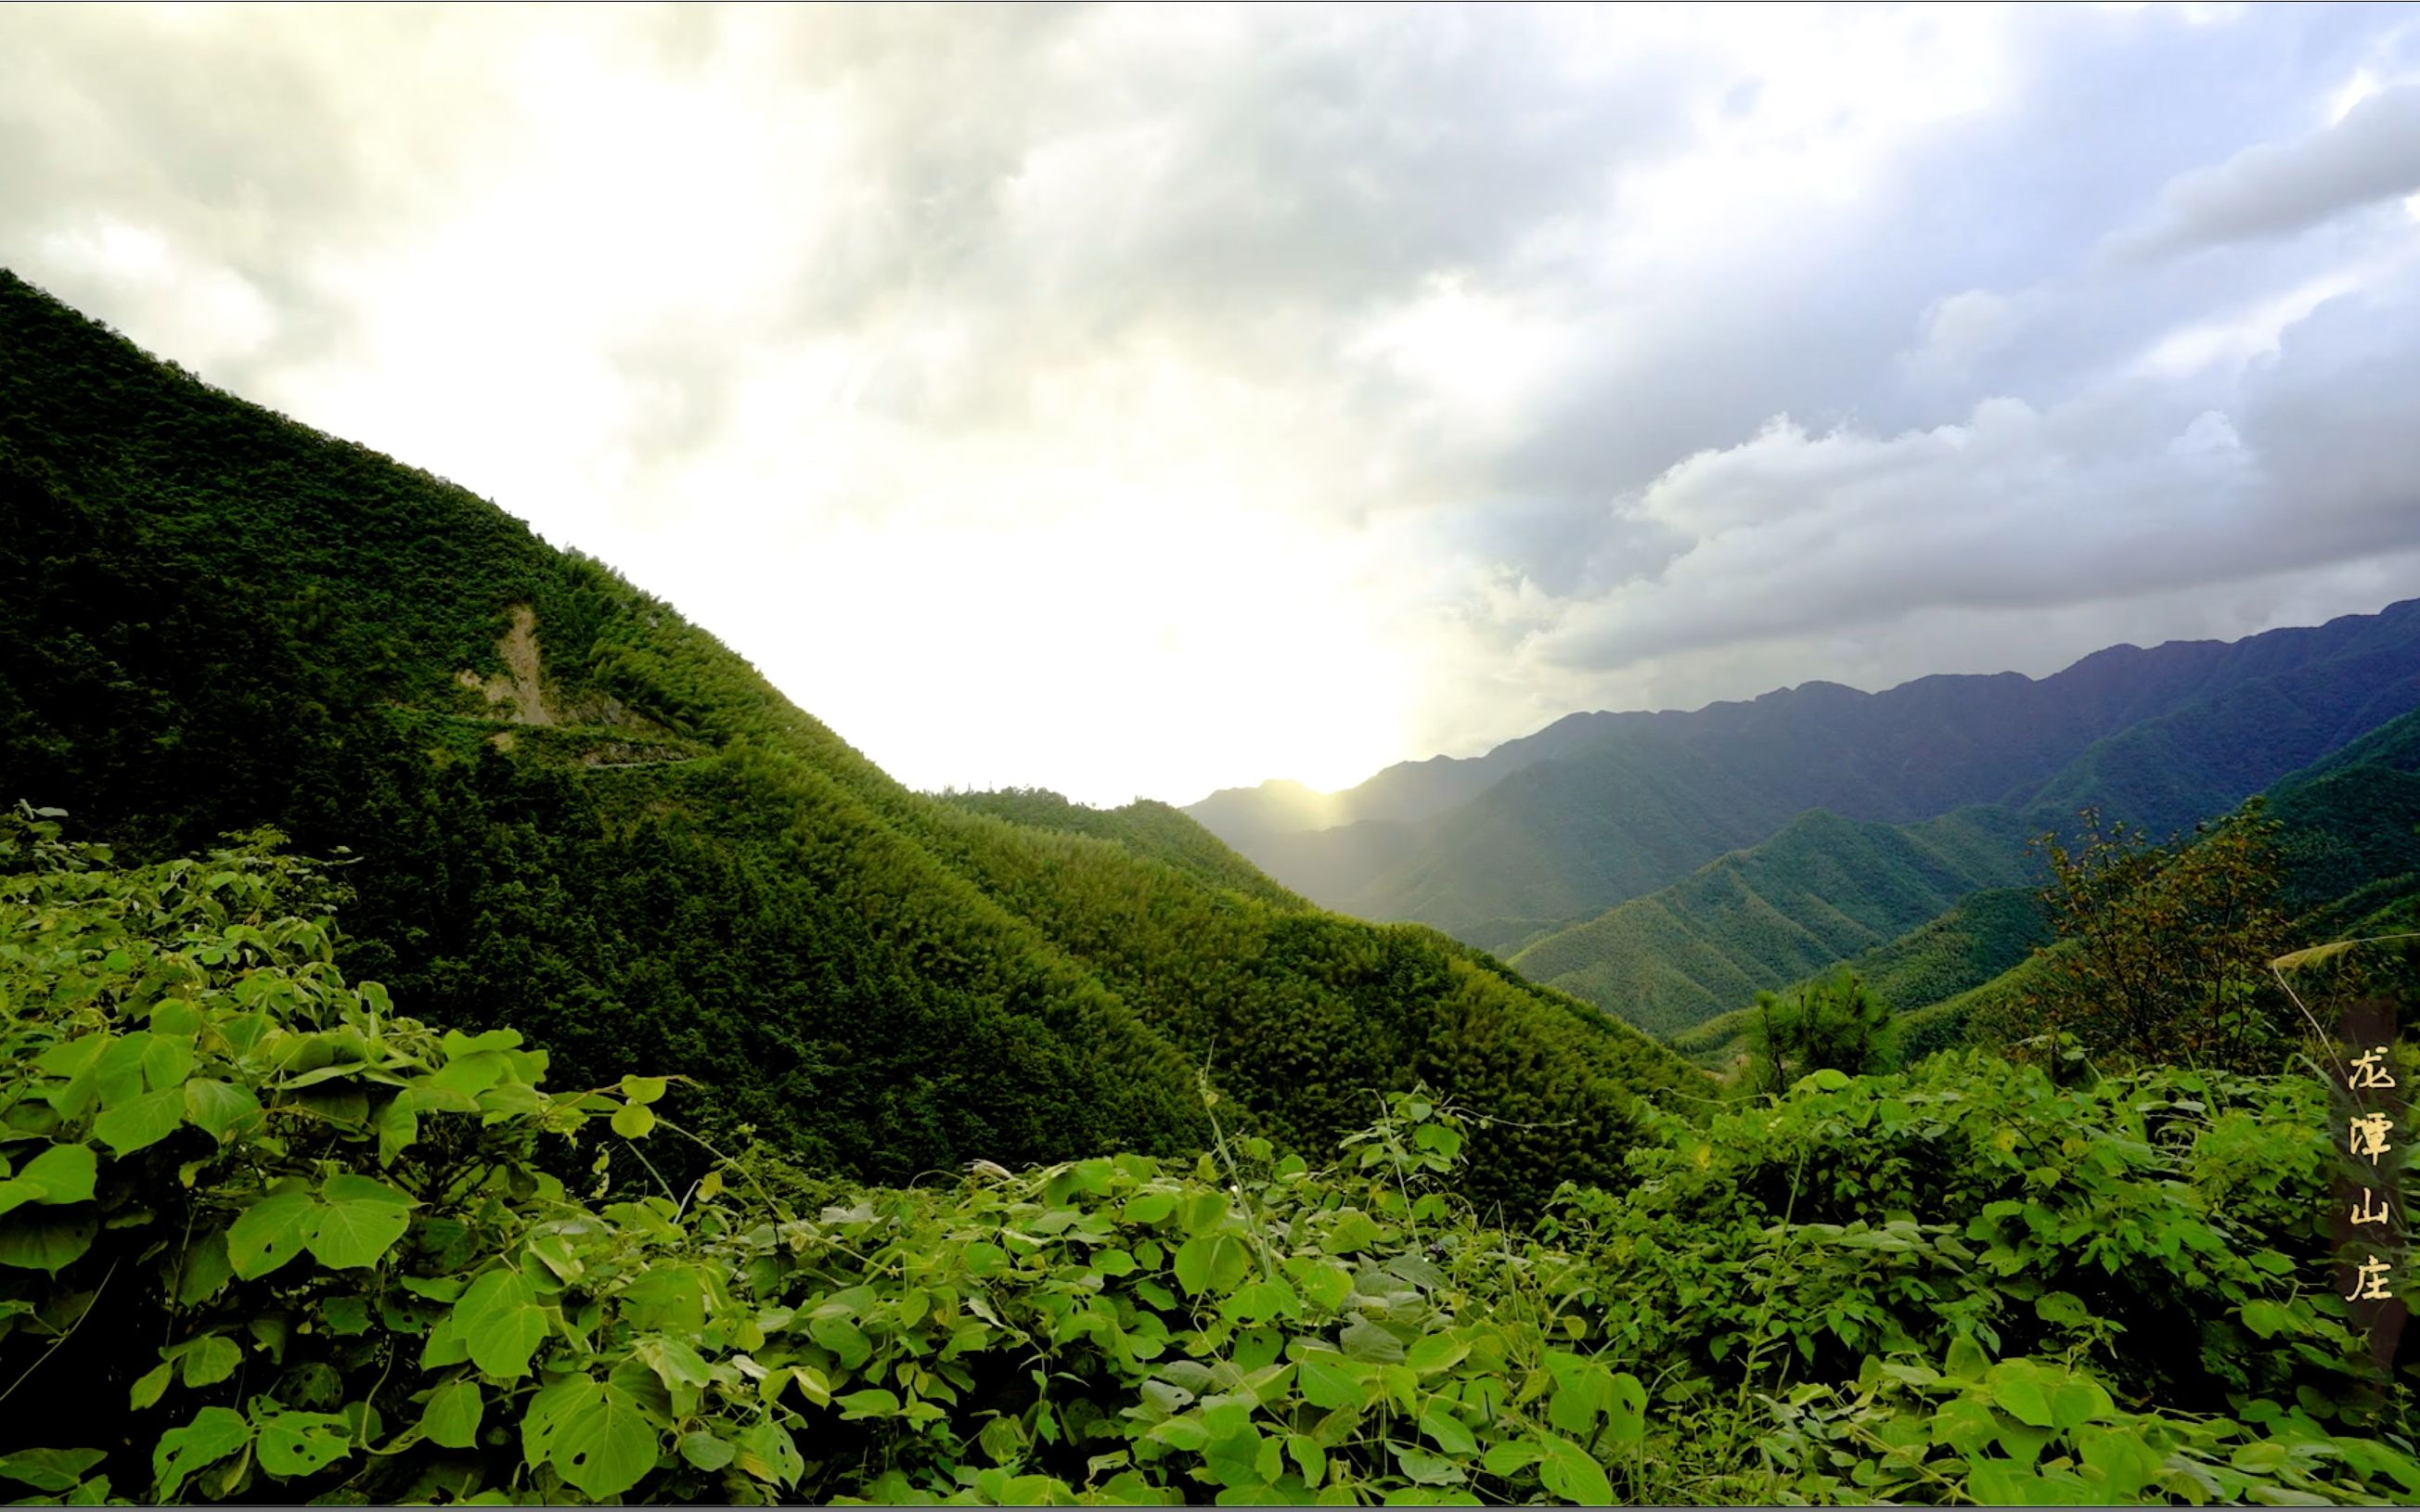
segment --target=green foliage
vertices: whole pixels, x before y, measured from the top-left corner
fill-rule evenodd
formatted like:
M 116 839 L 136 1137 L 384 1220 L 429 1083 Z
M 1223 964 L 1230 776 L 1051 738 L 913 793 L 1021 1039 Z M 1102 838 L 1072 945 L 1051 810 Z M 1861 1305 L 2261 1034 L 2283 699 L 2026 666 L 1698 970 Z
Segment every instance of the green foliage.
M 1773 1417 L 1755 1442 L 1779 1486 L 1732 1485 L 1732 1500 L 1811 1499 L 2021 1502 L 2276 1500 L 2275 1486 L 2334 1501 L 2409 1498 L 2409 1363 L 2389 1381 L 2361 1350 L 2332 1286 L 2327 1088 L 2315 1077 L 2266 1079 L 2168 1070 L 2059 1088 L 2039 1071 L 1970 1052 L 1882 1078 L 1818 1072 L 1774 1104 L 1746 1104 L 1633 1156 L 1637 1182 L 1623 1193 L 1569 1192 L 1545 1232 L 1588 1257 L 1599 1299 L 1655 1299 L 1655 1305 L 1607 1310 L 1611 1350 L 1658 1388 L 1663 1412 L 1701 1412 L 1762 1396 Z M 2102 1437 L 2103 1429 L 2143 1450 L 2151 1471 L 2120 1491 L 2107 1486 L 2144 1465 Z M 1729 1463 L 1742 1445 L 1719 1442 L 1704 1453 Z
M 1746 1068 L 1749 1085 L 1761 1091 L 1777 1092 L 1818 1072 L 1829 1071 L 1856 1075 L 1885 1071 L 1896 1058 L 1890 1010 L 1855 974 L 1845 969 L 1823 980 L 1802 987 L 1787 997 L 1769 992 L 1760 993 L 1745 1018 Z
M 2096 811 L 2085 810 L 2079 838 L 2071 848 L 2051 833 L 2040 841 L 2053 873 L 2043 897 L 2064 949 L 2044 954 L 2037 986 L 2016 1016 L 2003 1011 L 1984 1030 L 2008 1042 L 2039 1040 L 2055 1066 L 2066 1060 L 2070 1042 L 2082 1054 L 2244 1069 L 2271 1069 L 2300 1026 L 2287 1020 L 2288 1004 L 2270 983 L 2267 964 L 2281 952 L 2288 934 L 2278 903 L 2276 822 L 2267 819 L 2257 797 L 2220 823 L 2200 826 L 2193 842 L 2158 845 L 2122 823 L 2104 826 Z
M 1937 1499 L 2128 1487 L 2143 1495 L 2400 1497 L 2418 1485 L 2398 1394 L 2369 1399 L 2340 1303 L 2297 1283 L 2320 1258 L 2317 1083 L 2169 1075 L 2075 1090 L 1989 1059 L 1885 1079 L 1819 1072 L 1779 1103 L 1694 1125 L 1659 1119 L 1622 1194 L 1570 1187 L 1534 1237 L 1492 1227 L 1461 1194 L 1472 1145 L 1517 1135 L 1421 1088 L 1379 1099 L 1326 1170 L 1222 1123 L 1231 1103 L 1202 1082 L 1211 1149 L 1196 1157 L 1100 1156 L 892 1190 L 817 1183 L 753 1148 L 662 1184 L 691 1083 L 634 1073 L 585 1090 L 550 1090 L 548 1057 L 513 1032 L 427 1028 L 333 964 L 334 877 L 256 841 L 194 860 L 120 871 L 37 815 L 1 831 L 0 1021 L 0 1175 L 17 1198 L 0 1220 L 0 1376 L 11 1381 L 0 1472 L 46 1500 L 421 1502 L 1293 1503 Z M 159 1138 L 119 1150 L 98 1132 L 111 1111 L 174 1091 L 185 1116 Z
M 1993 888 L 1973 894 L 1952 909 L 1896 940 L 1861 952 L 1832 970 L 1849 970 L 1864 980 L 1873 995 L 1893 1007 L 1905 1058 L 1916 1059 L 1952 1041 L 1929 1028 L 1941 1018 L 1932 1007 L 1995 980 L 2031 959 L 2034 947 L 2053 939 L 2037 894 L 2029 888 Z M 1702 1064 L 1720 1067 L 1739 1057 L 1751 1009 L 1738 1009 L 1669 1037 L 1671 1047 Z M 1783 991 L 1785 996 L 1822 979 L 1811 978 Z

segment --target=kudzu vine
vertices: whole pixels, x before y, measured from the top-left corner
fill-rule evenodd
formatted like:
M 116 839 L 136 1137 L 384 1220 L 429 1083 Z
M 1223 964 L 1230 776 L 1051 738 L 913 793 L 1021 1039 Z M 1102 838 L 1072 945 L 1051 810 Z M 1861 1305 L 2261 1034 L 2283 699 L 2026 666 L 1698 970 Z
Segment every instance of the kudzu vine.
M 2036 1092 L 2009 1083 L 2004 1105 L 1826 1073 L 1718 1130 L 1669 1120 L 1625 1194 L 1569 1191 L 1537 1234 L 1492 1228 L 1453 1184 L 1479 1122 L 1425 1090 L 1386 1097 L 1331 1168 L 1223 1131 L 1199 1158 L 1104 1155 L 1018 1172 L 982 1168 L 889 1190 L 820 1181 L 755 1148 L 707 1149 L 677 1113 L 712 1089 L 634 1072 L 604 1087 L 550 1089 L 546 1054 L 507 1027 L 472 1036 L 425 1026 L 334 966 L 342 875 L 254 834 L 205 857 L 126 870 L 29 810 L 0 827 L 0 1469 L 33 1502 L 316 1502 L 1461 1503 L 1721 1497 L 2218 1500 L 2257 1491 L 2392 1501 L 2420 1492 L 2400 1417 L 2324 1422 L 2292 1396 L 2346 1351 L 2342 1324 L 2249 1250 L 2218 1285 L 2235 1321 L 2305 1355 L 2249 1385 L 2287 1396 L 2225 1420 L 2134 1401 L 2110 1323 L 2076 1293 L 2062 1191 L 2010 1209 L 1966 1142 Z M 1976 1223 L 1838 1221 L 1905 1174 L 1926 1138 L 1973 1166 Z M 2087 1203 L 2171 1175 L 2149 1142 L 2096 1163 L 2096 1146 L 2068 1157 Z M 2223 1110 L 2187 1149 L 2262 1213 L 2256 1179 L 2226 1164 Z M 1808 1196 L 1786 1217 L 1757 1208 L 1773 1159 L 1796 1162 Z M 1776 1304 L 1755 1315 L 1711 1292 L 1729 1274 Z

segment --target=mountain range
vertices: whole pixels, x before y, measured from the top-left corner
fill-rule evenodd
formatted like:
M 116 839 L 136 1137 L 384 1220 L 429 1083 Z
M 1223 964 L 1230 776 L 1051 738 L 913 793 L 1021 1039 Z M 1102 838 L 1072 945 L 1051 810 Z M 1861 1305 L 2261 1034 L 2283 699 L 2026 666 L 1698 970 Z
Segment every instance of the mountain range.
M 1404 764 L 1350 791 L 1320 796 L 1285 783 L 1218 793 L 1187 810 L 1281 882 L 1329 906 L 1374 918 L 1427 921 L 1502 956 L 1519 971 L 1659 1033 L 1674 1033 L 1742 1005 L 1751 995 L 1887 944 L 1982 891 L 2028 884 L 2027 839 L 2070 825 L 2084 807 L 2163 833 L 2189 828 L 2420 705 L 2420 600 L 2242 640 L 2103 649 L 2052 676 L 1931 676 L 1873 695 L 1822 682 L 1689 713 L 1579 714 L 1474 760 Z

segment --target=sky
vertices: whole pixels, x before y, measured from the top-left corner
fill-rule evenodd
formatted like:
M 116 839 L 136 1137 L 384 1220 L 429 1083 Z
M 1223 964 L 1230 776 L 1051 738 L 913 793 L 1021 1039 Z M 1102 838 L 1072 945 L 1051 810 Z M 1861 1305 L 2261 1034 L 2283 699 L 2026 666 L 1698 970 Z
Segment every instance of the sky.
M 1402 759 L 1474 754 L 1578 709 L 1687 708 L 1817 679 L 1876 689 L 1931 672 L 2051 671 L 2104 644 L 2242 636 L 2420 594 L 2420 7 L 1960 7 L 1937 8 L 118 7 L 0 8 L 0 263 L 220 386 L 454 480 L 672 602 L 898 779 L 922 788 L 1037 785 L 1102 804 L 1289 778 L 1331 789 Z

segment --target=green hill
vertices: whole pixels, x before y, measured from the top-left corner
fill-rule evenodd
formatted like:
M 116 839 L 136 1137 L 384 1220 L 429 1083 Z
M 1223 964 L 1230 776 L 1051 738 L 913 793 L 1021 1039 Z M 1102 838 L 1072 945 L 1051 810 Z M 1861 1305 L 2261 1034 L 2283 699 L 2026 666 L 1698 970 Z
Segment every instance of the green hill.
M 2420 928 L 2420 713 L 2406 714 L 2274 784 L 2267 793 L 2267 814 L 2280 823 L 2280 892 L 2300 937 L 2308 943 Z M 1981 1009 L 2021 1001 L 2040 965 L 2029 955 L 1987 977 L 1947 972 L 1933 979 L 1925 994 L 1896 994 L 1882 985 L 1892 954 L 1917 955 L 1928 932 L 1960 930 L 1958 912 L 1857 963 L 1888 1003 L 1904 1010 L 1900 1020 L 1902 1050 L 1912 1057 L 1961 1043 L 1968 1018 Z M 1729 1015 L 1673 1043 L 1699 1058 L 1718 1058 L 1737 1026 Z M 1966 959 L 1976 967 L 1990 958 L 1980 951 Z
M 2035 947 L 2050 942 L 2052 933 L 2032 887 L 2001 887 L 1977 891 L 1945 912 L 1900 936 L 1810 973 L 1777 989 L 1784 994 L 1829 974 L 1842 964 L 1859 976 L 1876 997 L 1898 1014 L 1903 1037 L 1911 1014 L 1999 978 L 2028 961 Z M 1668 1037 L 1673 1048 L 1703 1063 L 1718 1064 L 1728 1059 L 1744 1028 L 1747 1007 L 1738 1006 Z
M 1245 1124 L 1311 1146 L 1368 1121 L 1368 1089 L 1428 1079 L 1477 1110 L 1527 1124 L 1475 1173 L 1478 1195 L 1529 1199 L 1565 1178 L 1617 1170 L 1643 1094 L 1695 1076 L 1660 1047 L 1421 927 L 1369 927 L 1305 905 L 1172 810 L 1146 804 L 1102 815 L 1032 794 L 926 797 L 903 789 L 674 609 L 453 485 L 252 406 L 172 369 L 10 275 L 0 274 L 0 795 L 70 810 L 80 831 L 139 859 L 204 850 L 217 833 L 273 824 L 311 854 L 351 853 L 342 964 L 468 1029 L 510 1025 L 551 1050 L 566 1082 L 610 1080 L 635 1066 L 700 1078 L 721 1125 L 749 1124 L 814 1166 L 897 1182 L 980 1157 L 1011 1164 L 1103 1149 L 1191 1150 L 1207 1135 L 1194 1079 L 1205 1064 Z
M 2024 861 L 2018 820 L 2004 811 L 1978 809 L 1908 827 L 1855 823 L 1821 810 L 1801 816 L 1770 841 L 1718 859 L 1683 881 L 1532 944 L 1512 959 L 1525 975 L 1572 993 L 1653 1032 L 1669 1034 L 1741 1006 L 1759 989 L 1778 986 L 1893 940 L 1981 888 L 2022 881 Z

